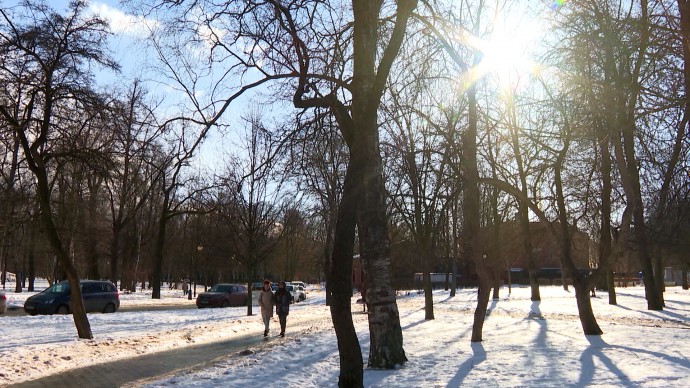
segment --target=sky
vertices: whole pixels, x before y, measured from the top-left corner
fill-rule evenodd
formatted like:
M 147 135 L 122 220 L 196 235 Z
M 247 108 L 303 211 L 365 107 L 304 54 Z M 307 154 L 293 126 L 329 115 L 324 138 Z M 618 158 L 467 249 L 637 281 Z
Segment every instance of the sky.
M 609 306 L 607 296 L 601 292 L 592 300 L 594 312 L 604 333 L 600 336 L 584 336 L 579 322 L 573 292 L 566 292 L 561 287 L 541 286 L 541 303 L 530 302 L 528 287 L 513 286 L 511 294 L 504 286 L 500 291 L 500 300 L 490 302 L 482 343 L 470 343 L 473 311 L 476 305 L 476 289 L 461 289 L 453 299 L 445 290 L 434 291 L 435 320 L 424 320 L 423 296 L 415 291 L 399 293 L 398 299 L 407 363 L 395 370 L 364 370 L 365 387 L 456 387 L 461 385 L 475 387 L 686 387 L 690 378 L 690 294 L 679 287 L 667 287 L 665 311 L 647 311 L 643 287 L 618 288 L 618 306 Z M 95 338 L 91 340 L 77 340 L 71 316 L 0 316 L 0 369 L 15 370 L 14 374 L 0 372 L 0 386 L 33 379 L 102 360 L 112 360 L 251 334 L 261 335 L 263 326 L 259 315 L 248 317 L 244 308 L 195 309 L 88 315 Z M 294 386 L 297 380 L 300 387 L 336 387 L 339 363 L 335 337 L 323 292 L 309 285 L 308 299 L 291 307 L 286 338 L 275 340 L 274 346 L 253 348 L 245 355 L 232 354 L 200 367 L 180 372 L 157 381 L 148 381 L 146 387 L 192 386 L 197 387 L 273 387 Z M 122 305 L 180 304 L 189 303 L 179 292 L 165 290 L 160 301 L 150 300 L 150 292 L 121 295 Z M 354 302 L 360 295 L 353 295 L 353 317 L 366 363 L 369 346 L 367 317 Z M 30 293 L 6 292 L 11 306 L 21 306 Z M 44 359 L 58 350 L 61 356 L 46 364 Z M 285 364 L 287 359 L 290 366 L 276 373 L 276 365 Z M 270 324 L 276 335 L 277 320 Z M 197 330 L 203 326 L 212 330 Z

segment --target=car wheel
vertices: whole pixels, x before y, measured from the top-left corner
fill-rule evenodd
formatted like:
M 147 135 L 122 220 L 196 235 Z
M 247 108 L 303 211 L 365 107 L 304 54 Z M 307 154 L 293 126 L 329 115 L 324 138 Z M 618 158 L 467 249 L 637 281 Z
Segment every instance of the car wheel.
M 221 305 L 222 308 L 226 308 L 229 307 L 229 302 L 226 300 L 224 300 Z
M 103 313 L 114 313 L 116 310 L 115 305 L 111 303 L 110 303 L 106 305 L 103 311 Z
M 64 305 L 59 305 L 56 311 L 57 314 L 61 315 L 65 315 L 69 314 L 69 310 L 68 306 Z

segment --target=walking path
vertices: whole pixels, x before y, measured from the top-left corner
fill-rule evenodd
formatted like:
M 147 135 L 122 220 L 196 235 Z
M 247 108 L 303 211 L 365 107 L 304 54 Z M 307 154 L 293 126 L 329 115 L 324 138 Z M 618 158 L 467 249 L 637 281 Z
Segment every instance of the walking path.
M 131 358 L 81 367 L 41 378 L 12 385 L 15 387 L 28 388 L 51 387 L 97 387 L 101 388 L 126 386 L 135 387 L 168 375 L 188 369 L 199 369 L 221 357 L 238 356 L 248 349 L 266 346 L 273 341 L 265 341 L 261 330 L 251 334 L 229 340 L 191 346 L 153 353 Z M 289 324 L 286 339 L 298 336 L 315 322 L 311 320 L 300 320 L 296 319 Z M 330 325 L 320 325 L 324 329 Z

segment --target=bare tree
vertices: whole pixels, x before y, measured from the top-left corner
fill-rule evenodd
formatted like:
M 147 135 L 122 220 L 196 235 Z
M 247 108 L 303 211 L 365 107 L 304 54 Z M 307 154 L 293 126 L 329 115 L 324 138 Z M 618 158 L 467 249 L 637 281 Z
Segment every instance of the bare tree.
M 136 263 L 131 260 L 132 255 L 123 255 L 123 232 L 137 220 L 138 214 L 147 201 L 153 188 L 152 181 L 157 173 L 148 160 L 152 155 L 158 137 L 162 135 L 152 107 L 145 101 L 146 93 L 139 80 L 135 80 L 126 96 L 112 102 L 112 124 L 114 140 L 113 150 L 119 157 L 117 167 L 109 172 L 105 185 L 109 201 L 109 208 L 112 221 L 110 247 L 110 280 L 117 284 L 118 279 L 122 280 L 120 290 L 135 291 L 134 279 L 130 278 Z M 137 231 L 139 242 L 141 238 L 141 232 Z
M 219 209 L 230 227 L 226 238 L 232 242 L 234 258 L 245 266 L 249 274 L 248 281 L 249 297 L 247 303 L 247 315 L 252 315 L 252 282 L 257 280 L 259 266 L 272 256 L 285 233 L 291 226 L 283 223 L 284 203 L 281 199 L 280 182 L 273 182 L 271 178 L 274 162 L 273 157 L 274 149 L 268 132 L 261 121 L 260 114 L 254 110 L 247 119 L 249 126 L 245 145 L 242 150 L 243 154 L 230 159 L 227 175 L 221 178 L 223 182 L 220 186 L 224 189 L 219 193 L 218 203 L 224 205 Z
M 21 83 L 31 85 L 25 89 L 19 87 L 13 90 L 22 94 L 11 94 L 13 107 L 5 104 L 0 108 L 0 112 L 17 134 L 28 166 L 36 178 L 37 194 L 43 225 L 53 250 L 69 280 L 73 305 L 73 315 L 79 338 L 93 338 L 81 296 L 78 273 L 68 255 L 56 225 L 52 209 L 49 173 L 56 156 L 50 146 L 65 124 L 54 119 L 55 111 L 61 106 L 72 104 L 79 105 L 94 97 L 88 86 L 89 64 L 99 64 L 112 69 L 117 65 L 107 57 L 103 49 L 107 35 L 107 23 L 96 17 L 84 17 L 86 2 L 76 1 L 70 4 L 67 14 L 62 16 L 41 3 L 27 2 L 26 7 L 28 24 L 24 26 L 16 24 L 14 15 L 10 15 L 6 10 L 0 8 L 1 22 L 0 49 L 6 57 L 19 58 L 31 64 L 28 78 L 20 80 L 15 85 Z M 11 113 L 13 109 L 20 111 L 19 115 Z M 12 74 L 12 68 L 5 70 Z
M 194 41 L 208 43 L 211 62 L 228 59 L 224 75 L 256 73 L 260 79 L 240 86 L 223 98 L 209 123 L 217 122 L 230 104 L 249 89 L 268 82 L 287 79 L 294 83 L 284 90 L 291 94 L 293 105 L 299 109 L 323 107 L 331 110 L 350 149 L 350 183 L 353 189 L 343 191 L 355 198 L 341 202 L 354 205 L 347 208 L 341 203 L 341 215 L 356 214 L 369 291 L 370 303 L 376 306 L 370 313 L 371 350 L 368 361 L 371 367 L 392 368 L 406 361 L 395 295 L 390 282 L 390 253 L 384 189 L 382 180 L 377 119 L 377 110 L 393 63 L 402 44 L 408 20 L 417 0 L 398 1 L 395 8 L 384 7 L 384 1 L 353 0 L 350 20 L 342 20 L 346 5 L 338 2 L 310 1 L 284 4 L 280 1 L 206 4 L 216 7 L 212 18 L 194 19 L 197 2 L 154 2 L 179 5 L 182 12 L 174 24 L 177 32 L 186 28 L 194 32 Z M 337 252 L 332 261 L 344 260 L 344 265 L 330 272 L 342 278 L 334 289 L 332 309 L 340 344 L 342 364 L 340 384 L 347 386 L 362 386 L 361 357 L 350 314 L 348 281 L 352 247 Z M 348 223 L 338 229 L 348 244 L 354 241 L 354 224 Z M 227 91 L 227 83 L 213 89 L 214 96 Z M 385 30 L 379 30 L 381 18 L 387 21 Z M 354 351 L 345 353 L 345 342 Z

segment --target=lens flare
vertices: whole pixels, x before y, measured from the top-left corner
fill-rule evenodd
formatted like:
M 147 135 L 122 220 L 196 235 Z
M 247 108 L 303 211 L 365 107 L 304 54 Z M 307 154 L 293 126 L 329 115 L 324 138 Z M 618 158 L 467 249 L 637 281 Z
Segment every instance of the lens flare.
M 556 10 L 561 7 L 565 4 L 566 0 L 554 0 L 551 4 L 551 8 L 555 10 Z

